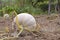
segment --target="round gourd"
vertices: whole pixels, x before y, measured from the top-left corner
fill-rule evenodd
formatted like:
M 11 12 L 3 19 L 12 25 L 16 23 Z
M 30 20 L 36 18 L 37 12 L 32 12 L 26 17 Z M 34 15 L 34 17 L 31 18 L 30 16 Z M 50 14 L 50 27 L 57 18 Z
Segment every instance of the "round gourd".
M 6 19 L 9 19 L 9 14 L 4 14 L 4 16 L 2 16 Z
M 30 14 L 26 13 L 21 13 L 17 15 L 19 24 L 23 26 L 23 27 L 27 27 L 31 30 L 33 30 L 36 26 L 36 21 L 34 17 Z M 16 23 L 16 17 L 15 17 L 13 22 Z

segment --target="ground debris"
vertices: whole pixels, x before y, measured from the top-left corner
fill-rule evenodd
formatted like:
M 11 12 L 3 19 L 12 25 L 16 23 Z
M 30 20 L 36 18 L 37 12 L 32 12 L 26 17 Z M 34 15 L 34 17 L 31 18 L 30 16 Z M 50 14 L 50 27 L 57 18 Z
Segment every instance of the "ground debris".
M 60 16 L 59 15 L 58 16 L 42 15 L 41 16 L 39 15 L 38 17 L 35 16 L 35 18 L 38 24 L 42 25 L 40 26 L 40 30 L 38 34 L 37 32 L 34 32 L 36 34 L 40 36 L 34 36 L 34 35 L 32 35 L 31 33 L 28 32 L 22 32 L 22 34 L 18 38 L 5 39 L 5 40 L 60 40 Z M 0 18 L 0 31 L 2 31 L 4 27 L 5 28 L 5 25 L 7 25 L 7 24 L 4 24 L 4 20 L 2 18 Z M 9 26 L 9 29 L 11 27 L 11 22 L 8 22 L 6 21 L 9 25 L 8 25 Z M 0 36 L 0 40 L 3 40 L 3 39 L 1 39 L 1 36 Z M 6 36 L 7 37 L 7 35 L 3 36 L 3 38 Z M 1 32 L 0 33 L 1 34 Z M 48 19 L 47 18 L 48 18 Z M 4 25 L 3 24 L 4 24 Z

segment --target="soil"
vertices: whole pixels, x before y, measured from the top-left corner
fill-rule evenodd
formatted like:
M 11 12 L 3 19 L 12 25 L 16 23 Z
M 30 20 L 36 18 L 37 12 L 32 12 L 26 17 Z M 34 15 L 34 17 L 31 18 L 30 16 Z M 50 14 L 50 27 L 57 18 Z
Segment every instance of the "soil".
M 60 40 L 60 14 L 54 14 L 50 15 L 39 15 L 35 16 L 35 18 L 37 22 L 40 26 L 39 34 L 38 32 L 35 32 L 33 33 L 38 35 L 39 36 L 35 36 L 30 33 L 26 31 L 21 33 L 19 37 L 20 38 L 9 39 L 12 40 Z M 11 20 L 10 22 L 8 18 L 8 20 L 4 20 L 1 16 L 0 19 L 0 31 L 3 31 L 6 26 L 10 26 L 8 27 L 11 28 Z

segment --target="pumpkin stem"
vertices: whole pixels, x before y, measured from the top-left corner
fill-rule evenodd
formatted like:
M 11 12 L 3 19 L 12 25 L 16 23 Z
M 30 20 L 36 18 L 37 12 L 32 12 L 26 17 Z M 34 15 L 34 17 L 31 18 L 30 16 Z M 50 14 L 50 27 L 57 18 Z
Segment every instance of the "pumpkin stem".
M 16 16 L 16 23 L 18 27 L 20 32 L 19 32 L 17 36 L 19 36 L 23 30 L 23 27 L 19 24 L 18 19 L 17 13 L 14 11 L 14 12 Z

